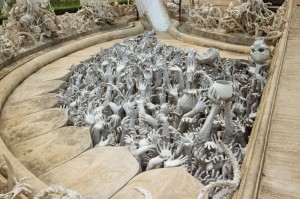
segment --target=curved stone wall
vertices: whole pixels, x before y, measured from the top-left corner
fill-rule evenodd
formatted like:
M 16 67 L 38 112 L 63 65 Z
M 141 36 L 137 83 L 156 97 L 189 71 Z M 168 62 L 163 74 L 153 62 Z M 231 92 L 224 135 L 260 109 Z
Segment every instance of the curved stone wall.
M 189 35 L 182 33 L 178 30 L 178 28 L 180 25 L 180 23 L 178 21 L 172 20 L 170 27 L 168 29 L 168 33 L 176 39 L 186 43 L 191 43 L 197 45 L 208 47 L 212 47 L 231 52 L 233 52 L 245 54 L 249 54 L 250 52 L 250 48 L 246 46 L 231 44 L 230 44 L 223 42 L 213 40 L 202 37 L 197 37 Z

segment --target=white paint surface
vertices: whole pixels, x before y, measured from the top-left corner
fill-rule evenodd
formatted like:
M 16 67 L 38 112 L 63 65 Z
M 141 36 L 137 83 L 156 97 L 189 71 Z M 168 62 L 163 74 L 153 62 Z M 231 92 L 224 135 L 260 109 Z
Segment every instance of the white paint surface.
M 161 0 L 137 0 L 137 7 L 140 15 L 147 14 L 149 18 L 151 21 L 152 25 L 156 31 L 166 31 L 168 28 L 170 24 L 170 22 L 169 17 Z

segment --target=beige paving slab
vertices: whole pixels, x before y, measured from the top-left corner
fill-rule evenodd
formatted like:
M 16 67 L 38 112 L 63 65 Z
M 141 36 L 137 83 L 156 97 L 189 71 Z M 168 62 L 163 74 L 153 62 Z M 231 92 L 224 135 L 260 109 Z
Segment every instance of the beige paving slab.
M 139 164 L 131 154 L 127 147 L 105 147 L 101 148 L 95 148 L 83 153 L 77 157 L 66 163 L 38 177 L 48 185 L 60 185 L 77 191 L 86 199 L 107 199 L 113 196 L 117 192 L 131 179 L 139 172 Z
M 9 148 L 13 145 L 36 137 L 44 134 L 61 127 L 67 125 L 68 119 L 68 115 L 67 110 L 58 108 L 50 109 L 36 113 L 35 113 L 14 119 L 0 121 L 0 125 L 1 127 L 0 131 L 0 135 L 3 140 Z
M 16 100 L 18 101 L 12 100 L 8 100 L 5 104 L 2 110 L 1 116 L 1 120 L 4 120 L 11 119 L 27 115 L 41 111 L 57 106 L 59 102 L 59 100 L 56 93 L 48 93 L 21 100 Z
M 43 94 L 54 92 L 56 92 L 60 89 L 65 88 L 66 83 L 65 81 L 57 80 L 54 80 L 50 81 L 30 82 L 22 84 L 16 88 L 10 96 L 8 100 L 22 101 L 22 100 L 36 96 Z
M 195 199 L 199 196 L 200 191 L 204 186 L 198 181 L 188 173 L 184 167 L 178 167 L 176 168 L 171 168 L 157 169 L 141 173 L 130 181 L 126 186 L 115 195 L 112 199 L 125 199 L 129 198 L 140 199 L 144 199 L 143 195 L 134 188 L 137 187 L 141 187 L 151 192 L 153 199 Z
M 12 146 L 11 149 L 12 153 L 34 174 L 38 176 L 66 162 L 82 153 L 87 150 L 92 148 L 92 142 L 90 134 L 89 128 L 77 127 L 71 126 L 63 127 L 46 134 L 37 137 L 21 143 Z

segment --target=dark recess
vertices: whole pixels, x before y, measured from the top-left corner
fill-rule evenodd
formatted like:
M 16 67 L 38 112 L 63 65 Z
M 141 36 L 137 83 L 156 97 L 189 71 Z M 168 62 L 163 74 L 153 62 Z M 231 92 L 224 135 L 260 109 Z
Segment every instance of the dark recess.
M 272 6 L 281 6 L 284 2 L 284 0 L 262 0 L 266 3 L 272 3 Z

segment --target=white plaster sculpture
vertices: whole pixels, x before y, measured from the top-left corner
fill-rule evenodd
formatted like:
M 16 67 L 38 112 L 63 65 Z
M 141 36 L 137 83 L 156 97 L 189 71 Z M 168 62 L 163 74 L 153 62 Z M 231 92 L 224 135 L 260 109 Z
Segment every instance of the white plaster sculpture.
M 0 171 L 5 169 L 6 173 L 7 179 L 6 185 L 5 183 L 4 186 L 0 187 L 0 198 L 3 199 L 13 199 L 17 198 L 20 194 L 30 194 L 32 191 L 33 187 L 26 183 L 24 182 L 29 179 L 28 178 L 28 177 L 21 178 L 20 180 L 17 180 L 12 165 L 8 159 L 3 155 L 5 161 L 6 162 L 1 164 Z M 6 165 L 6 169 L 5 167 Z M 2 166 L 2 170 L 1 168 Z
M 66 199 L 83 199 L 80 195 L 80 194 L 72 190 L 66 188 L 58 187 L 49 187 L 44 190 L 40 191 L 39 193 L 35 195 L 33 199 L 49 199 L 53 198 Z
M 270 54 L 270 49 L 268 47 L 262 39 L 257 39 L 251 47 L 251 50 L 250 55 L 252 59 L 256 65 L 256 69 L 255 73 L 258 73 L 261 66 L 262 65 L 266 63 L 266 62 L 269 58 L 271 53 Z
M 266 40 L 270 40 L 273 44 L 281 37 L 284 24 L 285 20 L 286 2 L 279 8 L 276 13 L 268 9 L 268 3 L 265 3 L 261 0 L 248 0 L 243 3 L 236 9 L 233 6 L 232 1 L 227 10 L 223 10 L 209 3 L 201 6 L 195 5 L 194 7 L 190 7 L 189 12 L 189 23 L 194 26 L 206 29 L 213 30 L 219 30 L 223 29 L 228 33 L 241 33 L 247 36 L 263 37 Z
M 260 100 L 264 81 L 258 84 L 258 75 L 266 77 L 268 67 L 261 67 L 257 74 L 250 73 L 255 64 L 220 58 L 218 50 L 212 48 L 200 54 L 193 49 L 186 51 L 178 47 L 159 43 L 154 36 L 154 32 L 148 32 L 143 35 L 125 39 L 124 42 L 115 44 L 112 48 L 105 49 L 93 56 L 92 60 L 72 67 L 72 75 L 65 90 L 61 90 L 59 96 L 63 108 L 68 108 L 70 125 L 83 126 L 91 126 L 92 139 L 95 146 L 127 146 L 140 165 L 141 171 L 159 168 L 165 168 L 185 165 L 189 172 L 205 185 L 218 180 L 231 180 L 234 178 L 232 164 L 228 155 L 221 146 L 218 140 L 222 140 L 230 148 L 240 166 L 245 154 L 247 144 Z
M 255 67 L 250 67 L 249 69 L 249 73 L 251 73 L 255 76 L 255 80 L 253 80 L 252 85 L 252 87 L 254 91 L 260 93 L 256 96 L 255 94 L 253 97 L 257 98 L 256 101 L 260 100 L 261 92 L 263 90 L 265 82 L 265 78 L 266 74 L 265 74 L 261 71 L 263 67 L 268 67 L 268 65 L 267 61 L 270 57 L 271 53 L 269 47 L 263 42 L 265 41 L 261 39 L 257 39 L 251 47 L 251 50 L 250 55 L 255 65 Z M 250 118 L 252 118 L 256 116 L 256 112 L 257 108 L 252 106 Z M 258 103 L 260 102 L 255 102 Z
M 189 23 L 190 23 L 194 26 L 207 29 L 221 29 L 222 27 L 221 20 L 220 20 L 223 16 L 223 12 L 220 8 L 213 6 L 210 2 L 199 7 L 198 5 L 189 8 Z
M 142 187 L 135 187 L 135 189 L 141 193 L 142 195 L 143 193 L 144 199 L 153 199 L 152 194 L 150 191 Z
M 213 199 L 221 199 L 228 195 L 232 193 L 238 188 L 240 181 L 240 174 L 238 162 L 237 162 L 235 157 L 231 150 L 221 141 L 219 139 L 219 143 L 223 150 L 230 160 L 231 165 L 233 169 L 233 180 L 218 180 L 207 185 L 201 190 L 198 199 L 204 199 L 205 195 L 208 193 L 214 193 L 216 188 L 223 188 L 213 195 Z
M 167 4 L 167 8 L 177 8 L 178 7 L 175 3 L 169 2 Z
M 92 0 L 88 1 L 87 5 L 74 14 L 66 13 L 60 16 L 56 16 L 50 4 L 50 0 L 17 0 L 13 6 L 9 13 L 8 20 L 4 20 L 1 28 L 0 29 L 0 60 L 6 60 L 29 48 L 33 48 L 55 38 L 62 37 L 91 30 L 99 25 L 109 24 L 113 24 L 116 18 L 120 18 L 126 15 L 131 15 L 136 13 L 136 9 L 134 5 L 121 5 L 117 4 L 111 5 L 105 1 L 101 2 Z
M 210 89 L 214 89 L 217 94 L 218 92 L 218 94 L 220 98 L 220 100 L 226 100 L 230 99 L 233 95 L 233 87 L 231 82 L 223 80 L 218 80 L 213 83 L 213 84 L 210 88 Z

